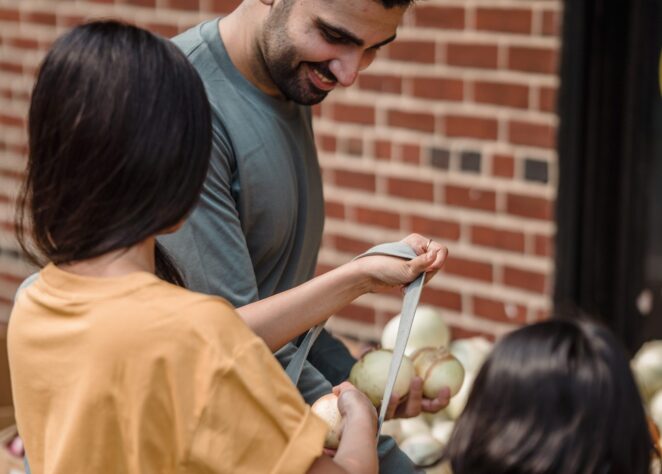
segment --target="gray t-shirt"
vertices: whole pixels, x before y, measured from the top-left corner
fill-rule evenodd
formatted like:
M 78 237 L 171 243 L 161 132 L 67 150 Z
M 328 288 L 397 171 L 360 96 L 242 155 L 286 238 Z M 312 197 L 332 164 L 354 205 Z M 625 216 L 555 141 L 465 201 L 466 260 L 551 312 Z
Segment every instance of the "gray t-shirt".
M 313 277 L 323 229 L 324 211 L 321 177 L 313 136 L 310 108 L 266 95 L 245 79 L 232 63 L 218 31 L 218 19 L 194 27 L 172 40 L 183 50 L 202 78 L 212 107 L 213 147 L 210 168 L 199 203 L 185 224 L 177 233 L 159 239 L 183 272 L 188 287 L 196 291 L 222 296 L 238 307 L 299 285 Z M 327 334 L 322 334 L 308 356 L 324 373 L 324 377 L 307 363 L 298 387 L 308 402 L 331 390 L 326 377 L 337 383 L 347 376 L 353 360 L 342 344 Z M 276 354 L 283 365 L 290 359 L 295 347 L 290 344 Z

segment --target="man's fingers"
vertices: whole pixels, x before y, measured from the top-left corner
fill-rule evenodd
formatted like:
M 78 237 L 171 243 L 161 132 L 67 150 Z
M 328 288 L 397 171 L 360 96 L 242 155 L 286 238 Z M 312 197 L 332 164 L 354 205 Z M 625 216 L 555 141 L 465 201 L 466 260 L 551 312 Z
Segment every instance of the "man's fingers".
M 422 411 L 429 413 L 435 413 L 447 407 L 450 401 L 450 390 L 447 386 L 441 390 L 436 398 L 432 399 L 423 399 L 421 405 Z

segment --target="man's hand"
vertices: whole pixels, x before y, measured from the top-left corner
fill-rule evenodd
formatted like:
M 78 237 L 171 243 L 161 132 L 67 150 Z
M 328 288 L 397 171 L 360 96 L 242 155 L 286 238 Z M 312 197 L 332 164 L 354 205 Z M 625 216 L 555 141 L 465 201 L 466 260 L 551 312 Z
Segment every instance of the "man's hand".
M 423 381 L 419 376 L 415 376 L 412 381 L 408 395 L 404 399 L 400 400 L 397 394 L 392 395 L 386 415 L 386 419 L 399 418 L 408 418 L 415 417 L 423 412 L 430 413 L 435 413 L 443 409 L 449 404 L 450 398 L 450 392 L 449 388 L 443 388 L 439 393 L 436 398 L 432 399 L 424 398 L 422 390 L 423 385 Z

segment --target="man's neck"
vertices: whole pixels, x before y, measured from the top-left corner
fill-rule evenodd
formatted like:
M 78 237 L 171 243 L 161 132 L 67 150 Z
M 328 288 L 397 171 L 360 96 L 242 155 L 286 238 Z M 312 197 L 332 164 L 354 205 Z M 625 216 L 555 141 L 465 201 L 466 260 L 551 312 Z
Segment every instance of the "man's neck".
M 112 277 L 121 276 L 137 272 L 144 272 L 155 273 L 155 237 L 150 237 L 144 241 L 133 246 L 127 249 L 122 249 L 107 253 L 100 256 L 68 264 L 56 265 L 62 270 L 79 275 L 97 277 Z
M 265 18 L 269 11 L 269 7 L 258 1 L 244 2 L 230 14 L 222 19 L 219 23 L 219 32 L 232 63 L 246 79 L 267 95 L 283 99 L 282 93 L 272 81 L 265 64 L 259 42 L 261 27 Z

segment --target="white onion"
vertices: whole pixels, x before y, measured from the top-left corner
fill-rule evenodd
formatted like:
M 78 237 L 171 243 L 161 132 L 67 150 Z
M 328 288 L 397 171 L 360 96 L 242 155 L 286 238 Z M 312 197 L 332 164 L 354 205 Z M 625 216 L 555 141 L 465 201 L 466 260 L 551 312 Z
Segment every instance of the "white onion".
M 483 337 L 474 337 L 455 340 L 449 345 L 449 350 L 460 362 L 466 371 L 470 371 L 477 372 L 492 349 L 493 343 Z
M 400 448 L 417 466 L 422 467 L 430 466 L 440 460 L 443 453 L 443 446 L 433 437 L 429 434 L 419 434 L 406 439 L 400 444 Z
M 662 432 L 662 390 L 659 390 L 651 399 L 649 405 L 649 409 L 650 415 L 653 420 L 657 426 L 658 430 Z
M 644 399 L 649 400 L 653 394 L 662 388 L 662 339 L 645 343 L 637 353 L 632 361 L 632 368 Z
M 432 436 L 444 446 L 448 444 L 455 424 L 453 421 L 441 420 L 437 420 L 433 425 L 431 431 Z
M 454 356 L 444 349 L 439 349 L 421 348 L 412 355 L 412 358 L 417 375 L 423 379 L 423 392 L 426 398 L 435 398 L 443 387 L 449 387 L 451 397 L 455 396 L 459 391 L 462 386 L 464 378 L 464 369 L 462 365 Z
M 412 325 L 410 334 L 405 351 L 405 355 L 410 355 L 416 350 L 425 347 L 447 347 L 450 341 L 450 330 L 444 321 L 439 311 L 435 308 L 431 306 L 422 305 L 417 308 Z M 400 314 L 389 321 L 383 330 L 381 342 L 382 347 L 386 349 L 394 349 L 400 320 Z
M 463 384 L 459 391 L 450 401 L 445 410 L 446 414 L 453 420 L 457 420 L 465 407 L 474 381 L 476 376 L 476 372 L 466 372 Z
M 393 354 L 392 350 L 381 349 L 371 351 L 365 354 L 353 367 L 350 373 L 349 380 L 352 384 L 366 395 L 376 407 L 380 405 L 384 394 L 390 365 Z M 402 397 L 408 394 L 411 383 L 415 373 L 413 365 L 411 361 L 408 357 L 404 356 L 392 391 Z
M 332 393 L 323 396 L 314 402 L 311 408 L 312 412 L 325 421 L 329 426 L 329 431 L 328 431 L 325 439 L 324 446 L 328 448 L 334 449 L 338 447 L 342 428 L 342 417 L 338 408 L 338 397 Z
M 401 419 L 392 419 L 390 420 L 385 420 L 382 425 L 381 430 L 381 434 L 385 436 L 389 436 L 393 438 L 399 444 L 404 438 L 401 428 Z
M 425 420 L 423 416 L 420 415 L 412 418 L 405 418 L 400 420 L 400 432 L 402 438 L 405 439 L 421 434 L 430 434 L 430 427 Z

